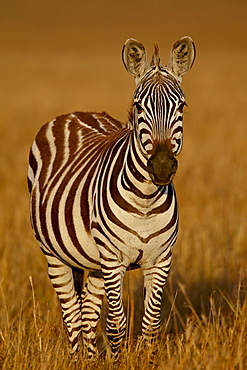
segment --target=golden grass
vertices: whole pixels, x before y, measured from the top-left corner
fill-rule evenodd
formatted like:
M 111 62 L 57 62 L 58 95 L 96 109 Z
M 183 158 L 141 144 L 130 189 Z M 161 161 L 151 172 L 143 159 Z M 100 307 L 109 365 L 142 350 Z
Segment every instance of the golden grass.
M 208 47 L 203 49 L 202 36 L 196 63 L 192 70 L 184 79 L 183 87 L 187 97 L 188 106 L 184 118 L 185 136 L 183 152 L 179 157 L 179 170 L 175 180 L 180 209 L 180 229 L 178 242 L 175 247 L 172 268 L 165 291 L 162 309 L 162 329 L 155 364 L 149 365 L 149 353 L 141 351 L 139 340 L 143 304 L 141 271 L 127 273 L 125 281 L 125 306 L 129 321 L 129 334 L 118 365 L 119 369 L 195 369 L 247 369 L 247 216 L 246 187 L 247 181 L 246 130 L 247 115 L 246 110 L 246 51 L 236 47 L 230 55 L 228 48 L 214 49 L 214 54 Z M 0 153 L 0 369 L 26 370 L 31 369 L 113 369 L 113 365 L 106 354 L 90 365 L 81 352 L 75 365 L 70 358 L 66 332 L 62 324 L 59 304 L 47 276 L 46 262 L 33 236 L 29 222 L 26 176 L 28 152 L 34 136 L 41 125 L 59 114 L 80 110 L 105 110 L 117 118 L 125 120 L 134 84 L 121 66 L 120 55 L 108 54 L 101 48 L 100 55 L 87 52 L 86 58 L 82 58 L 84 52 L 67 46 L 68 34 L 63 48 L 48 51 L 37 46 L 13 49 L 6 47 L 7 52 L 1 56 L 0 129 L 1 140 Z M 99 339 L 101 347 L 107 347 L 105 335 L 101 334 Z

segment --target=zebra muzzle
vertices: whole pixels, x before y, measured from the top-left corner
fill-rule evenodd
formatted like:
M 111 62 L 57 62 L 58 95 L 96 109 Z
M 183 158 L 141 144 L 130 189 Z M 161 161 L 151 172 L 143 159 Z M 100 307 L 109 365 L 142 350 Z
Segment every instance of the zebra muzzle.
M 155 185 L 162 186 L 169 185 L 172 181 L 176 173 L 178 167 L 178 163 L 176 159 L 172 153 L 167 145 L 158 145 L 154 153 L 148 161 L 147 166 L 148 171 L 152 181 Z

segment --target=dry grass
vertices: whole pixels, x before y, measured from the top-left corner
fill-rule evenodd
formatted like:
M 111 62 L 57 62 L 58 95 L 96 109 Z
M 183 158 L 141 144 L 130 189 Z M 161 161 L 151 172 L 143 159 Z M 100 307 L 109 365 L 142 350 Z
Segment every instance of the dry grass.
M 172 269 L 165 291 L 162 312 L 162 331 L 154 367 L 161 369 L 206 369 L 247 369 L 247 217 L 246 100 L 247 75 L 246 70 L 247 53 L 242 44 L 244 39 L 242 9 L 230 32 L 227 20 L 234 22 L 235 8 L 231 9 L 229 0 L 224 5 L 226 19 L 218 17 L 221 13 L 218 6 L 211 24 L 213 28 L 204 30 L 199 26 L 203 21 L 199 8 L 186 11 L 189 27 L 181 15 L 177 14 L 175 1 L 170 12 L 177 16 L 179 36 L 188 33 L 197 40 L 198 54 L 196 64 L 183 82 L 189 107 L 185 115 L 185 140 L 183 152 L 179 157 L 179 170 L 175 180 L 181 214 L 179 239 L 175 247 Z M 51 14 L 41 7 L 37 12 L 28 1 L 24 7 L 19 6 L 0 28 L 5 37 L 4 52 L 1 56 L 0 125 L 0 327 L 0 368 L 7 370 L 48 369 L 114 369 L 106 354 L 93 364 L 87 363 L 81 353 L 76 364 L 70 360 L 66 332 L 62 324 L 59 304 L 47 276 L 46 262 L 35 241 L 29 224 L 26 174 L 28 151 L 34 136 L 41 125 L 59 114 L 77 110 L 105 110 L 117 118 L 125 119 L 134 84 L 121 66 L 120 55 L 121 44 L 128 37 L 134 36 L 135 28 L 128 19 L 129 32 L 124 31 L 125 18 L 120 19 L 119 34 L 113 34 L 112 45 L 107 42 L 112 32 L 105 21 L 101 21 L 107 33 L 100 33 L 99 27 L 95 32 L 83 14 L 91 38 L 83 37 L 82 49 L 78 50 L 80 39 L 80 15 L 77 7 L 73 24 L 51 4 Z M 141 275 L 139 271 L 127 274 L 125 285 L 125 303 L 129 321 L 129 334 L 118 367 L 122 369 L 151 369 L 148 352 L 141 352 L 137 336 L 140 332 L 142 301 Z M 161 44 L 162 55 L 168 55 L 167 42 L 177 36 L 167 38 L 148 33 L 152 28 L 161 27 L 155 17 L 142 37 L 139 29 L 135 36 L 146 42 L 152 38 Z M 209 37 L 215 31 L 219 30 L 211 49 Z M 213 2 L 207 2 L 208 14 L 212 11 Z M 100 338 L 101 346 L 107 343 L 103 334 Z M 42 16 L 49 18 L 45 29 Z M 101 14 L 99 9 L 95 16 L 99 23 Z M 107 40 L 105 47 L 99 46 L 101 40 Z M 67 6 L 68 18 L 73 11 Z M 26 21 L 21 18 L 28 9 Z M 85 9 L 94 17 L 93 9 Z M 59 42 L 55 43 L 51 36 L 57 37 Z M 173 28 L 171 20 L 167 28 Z M 224 38 L 224 31 L 230 37 Z M 66 8 L 66 2 L 60 2 Z

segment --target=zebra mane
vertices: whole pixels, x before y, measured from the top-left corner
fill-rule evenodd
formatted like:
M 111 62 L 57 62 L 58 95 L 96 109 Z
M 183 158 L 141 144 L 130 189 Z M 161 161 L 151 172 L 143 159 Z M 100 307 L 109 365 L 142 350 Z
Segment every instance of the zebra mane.
M 132 99 L 131 105 L 129 110 L 128 113 L 128 119 L 127 126 L 128 124 L 130 129 L 134 128 L 133 122 L 134 118 L 133 106 L 134 100 Z
M 160 67 L 160 63 L 159 48 L 158 44 L 155 44 L 154 42 L 154 54 L 153 54 L 151 62 L 151 66 L 155 66 L 154 65 L 158 68 Z

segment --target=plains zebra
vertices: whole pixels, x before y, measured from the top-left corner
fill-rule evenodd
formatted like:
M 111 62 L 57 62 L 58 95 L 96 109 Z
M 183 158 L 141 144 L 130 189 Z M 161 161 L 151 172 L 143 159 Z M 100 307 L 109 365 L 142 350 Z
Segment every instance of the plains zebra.
M 183 37 L 173 45 L 168 68 L 161 64 L 157 45 L 148 67 L 145 49 L 136 39 L 127 39 L 123 49 L 123 62 L 128 72 L 135 77 L 136 85 L 128 123 L 123 124 L 104 113 L 87 113 L 77 112 L 58 117 L 41 128 L 31 148 L 28 175 L 28 182 L 30 194 L 31 223 L 37 240 L 48 261 L 48 274 L 61 303 L 63 318 L 68 330 L 73 354 L 78 348 L 78 337 L 82 331 L 89 359 L 96 354 L 96 328 L 100 315 L 102 301 L 105 291 L 108 303 L 107 333 L 113 354 L 116 358 L 126 330 L 126 320 L 122 302 L 122 284 L 126 269 L 141 267 L 143 272 L 145 296 L 142 335 L 148 341 L 155 341 L 159 333 L 161 298 L 170 267 L 172 255 L 172 248 L 176 240 L 178 228 L 178 214 L 176 196 L 172 181 L 177 169 L 176 156 L 182 148 L 182 116 L 185 98 L 180 86 L 181 78 L 192 66 L 195 55 L 195 48 L 191 37 Z M 85 269 L 89 271 L 84 288 L 81 278 Z

